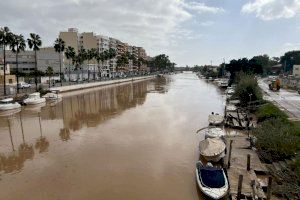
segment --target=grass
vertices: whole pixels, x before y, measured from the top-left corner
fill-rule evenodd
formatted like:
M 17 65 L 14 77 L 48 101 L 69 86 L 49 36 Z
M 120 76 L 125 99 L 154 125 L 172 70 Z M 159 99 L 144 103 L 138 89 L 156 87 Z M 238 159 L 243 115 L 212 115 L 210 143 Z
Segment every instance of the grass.
M 267 103 L 259 108 L 258 109 L 255 113 L 255 114 L 257 118 L 257 122 L 259 123 L 265 121 L 269 119 L 278 119 L 287 120 L 288 116 L 281 110 L 278 107 L 271 103 Z M 299 127 L 300 129 L 300 125 L 299 123 Z
M 285 159 L 293 157 L 300 149 L 300 137 L 296 136 L 295 132 L 299 126 L 295 126 L 288 121 L 283 119 L 277 118 L 273 118 L 264 121 L 259 124 L 257 128 L 253 130 L 253 134 L 257 137 L 256 147 L 261 159 L 268 163 L 275 161 L 285 160 Z

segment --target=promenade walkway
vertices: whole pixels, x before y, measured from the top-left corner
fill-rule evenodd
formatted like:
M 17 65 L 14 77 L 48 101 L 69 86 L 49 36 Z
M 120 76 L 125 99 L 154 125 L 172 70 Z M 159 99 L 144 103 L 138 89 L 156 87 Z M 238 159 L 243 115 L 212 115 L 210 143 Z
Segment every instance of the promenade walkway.
M 120 79 L 112 80 L 97 82 L 87 83 L 71 85 L 58 87 L 52 87 L 51 90 L 56 90 L 60 92 L 61 93 L 73 91 L 85 89 L 97 87 L 109 85 L 114 84 L 124 83 L 126 82 L 142 80 L 151 79 L 155 77 L 154 75 L 150 75 L 152 76 L 135 77 Z

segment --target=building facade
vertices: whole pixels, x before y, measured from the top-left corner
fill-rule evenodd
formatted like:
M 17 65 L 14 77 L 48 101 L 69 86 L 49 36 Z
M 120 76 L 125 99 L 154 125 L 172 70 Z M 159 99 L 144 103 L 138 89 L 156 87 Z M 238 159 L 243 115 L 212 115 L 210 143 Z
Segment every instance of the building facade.
M 300 78 L 300 65 L 294 65 L 293 68 L 293 76 L 299 78 Z

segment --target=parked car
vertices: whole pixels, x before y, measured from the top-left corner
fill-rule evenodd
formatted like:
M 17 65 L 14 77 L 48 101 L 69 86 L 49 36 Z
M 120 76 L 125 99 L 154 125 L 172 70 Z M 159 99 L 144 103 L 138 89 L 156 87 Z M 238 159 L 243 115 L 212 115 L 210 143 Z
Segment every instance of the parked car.
M 32 85 L 24 82 L 20 83 L 19 82 L 18 87 L 19 89 L 28 88 L 32 87 L 30 86 Z

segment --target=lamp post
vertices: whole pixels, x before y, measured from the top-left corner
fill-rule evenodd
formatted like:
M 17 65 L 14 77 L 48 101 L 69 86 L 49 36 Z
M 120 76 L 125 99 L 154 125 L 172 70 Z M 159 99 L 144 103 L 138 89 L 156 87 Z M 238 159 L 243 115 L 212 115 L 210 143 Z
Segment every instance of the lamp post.
M 250 100 L 249 105 L 251 109 L 251 98 L 253 94 L 251 93 L 249 94 Z

